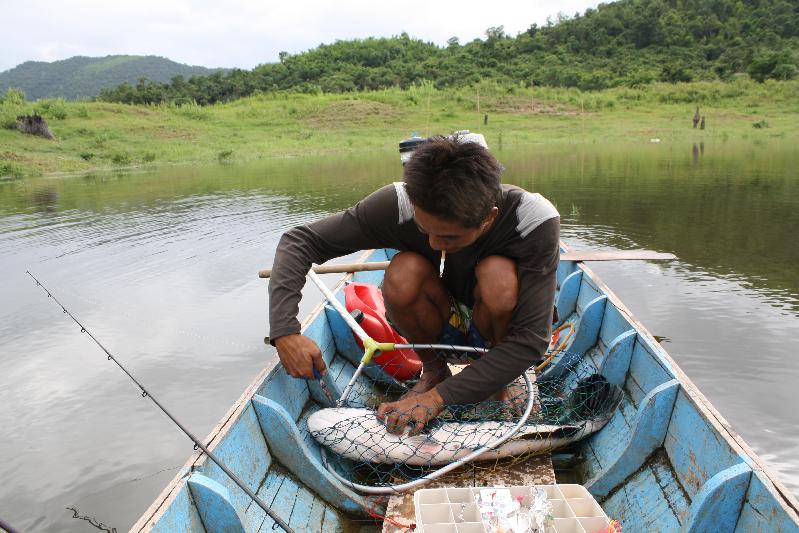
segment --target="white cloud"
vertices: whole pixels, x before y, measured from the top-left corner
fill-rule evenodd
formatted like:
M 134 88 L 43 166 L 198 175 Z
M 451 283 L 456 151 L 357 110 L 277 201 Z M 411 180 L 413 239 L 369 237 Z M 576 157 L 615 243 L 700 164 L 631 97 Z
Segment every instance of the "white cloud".
M 599 4 L 594 0 L 545 0 L 533 2 L 472 0 L 409 3 L 399 1 L 335 0 L 282 1 L 232 0 L 225 2 L 201 0 L 145 0 L 113 2 L 90 0 L 67 2 L 36 0 L 11 4 L 11 0 L 0 0 L 0 10 L 10 16 L 4 23 L 3 45 L 0 51 L 0 72 L 28 60 L 51 61 L 78 55 L 101 56 L 112 54 L 158 55 L 193 65 L 251 68 L 260 63 L 277 61 L 280 50 L 297 53 L 334 40 L 397 35 L 404 31 L 414 37 L 442 45 L 454 35 L 463 42 L 482 37 L 488 27 L 502 25 L 511 36 L 525 30 L 533 23 L 541 24 L 561 11 L 569 16 Z

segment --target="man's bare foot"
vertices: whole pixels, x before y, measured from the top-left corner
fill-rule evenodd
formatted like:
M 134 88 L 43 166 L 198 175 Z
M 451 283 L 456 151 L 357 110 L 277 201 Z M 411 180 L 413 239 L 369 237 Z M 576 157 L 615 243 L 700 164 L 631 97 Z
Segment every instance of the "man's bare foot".
M 412 388 L 400 398 L 403 399 L 415 395 L 427 392 L 431 390 L 437 385 L 452 375 L 446 363 L 442 361 L 424 367 L 419 380 Z

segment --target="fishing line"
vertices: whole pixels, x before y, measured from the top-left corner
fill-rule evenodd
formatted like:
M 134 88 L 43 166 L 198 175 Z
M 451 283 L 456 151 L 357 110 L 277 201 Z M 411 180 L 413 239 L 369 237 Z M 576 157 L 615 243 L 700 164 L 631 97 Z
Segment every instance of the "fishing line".
M 81 502 L 89 498 L 98 494 L 107 492 L 123 485 L 140 481 L 153 477 L 164 472 L 172 471 L 180 469 L 182 465 L 172 467 L 164 468 L 155 472 L 141 476 L 141 477 L 131 479 L 119 482 L 106 488 L 103 488 L 97 491 L 82 495 L 76 502 Z
M 192 440 L 196 448 L 200 449 L 233 481 L 260 507 L 287 533 L 295 532 L 278 516 L 230 470 L 196 437 L 186 428 L 154 397 L 144 387 L 105 347 L 54 295 L 29 271 L 25 272 L 45 291 L 48 297 L 53 299 L 62 310 L 66 314 L 81 328 L 81 333 L 86 333 L 106 354 L 109 361 L 113 361 L 135 384 L 141 391 L 142 397 L 149 397 L 152 402 Z
M 107 305 L 105 301 L 96 299 L 76 292 L 68 289 L 60 289 L 60 293 L 84 301 L 93 305 L 99 309 L 105 308 L 110 310 L 112 315 L 124 317 L 147 327 L 151 326 L 151 321 L 145 320 L 138 315 L 135 315 L 112 305 Z M 240 349 L 253 350 L 258 350 L 262 348 L 257 344 L 247 344 L 228 339 L 217 337 L 208 336 L 182 327 L 176 327 L 172 331 L 185 336 L 193 338 L 206 343 L 226 344 Z

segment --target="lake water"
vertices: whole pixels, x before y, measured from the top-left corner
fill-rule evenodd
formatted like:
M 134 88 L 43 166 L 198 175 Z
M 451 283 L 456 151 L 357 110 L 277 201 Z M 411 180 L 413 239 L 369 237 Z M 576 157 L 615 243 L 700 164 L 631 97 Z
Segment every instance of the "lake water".
M 250 165 L 164 168 L 152 173 L 109 173 L 0 182 L 0 424 L 0 516 L 23 531 L 97 531 L 87 521 L 74 519 L 73 512 L 122 531 L 130 527 L 188 458 L 193 445 L 24 274 L 28 268 L 194 433 L 204 438 L 274 353 L 262 340 L 267 333 L 267 282 L 256 277 L 257 270 L 271 265 L 275 246 L 283 230 L 347 207 L 376 188 L 401 178 L 397 153 L 378 154 L 261 161 Z M 597 265 L 593 267 L 664 346 L 709 399 L 795 494 L 799 491 L 799 415 L 793 394 L 799 379 L 799 176 L 799 146 L 789 143 L 718 143 L 537 146 L 497 151 L 506 169 L 504 180 L 547 195 L 561 210 L 564 241 L 576 248 L 644 248 L 675 253 L 680 260 L 667 263 L 632 262 Z M 319 294 L 310 289 L 301 309 L 303 317 L 319 301 Z

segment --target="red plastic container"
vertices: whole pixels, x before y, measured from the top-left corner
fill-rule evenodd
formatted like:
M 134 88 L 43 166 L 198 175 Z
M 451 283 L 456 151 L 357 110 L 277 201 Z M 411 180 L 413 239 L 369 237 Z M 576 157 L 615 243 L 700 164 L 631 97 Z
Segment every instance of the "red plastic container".
M 386 312 L 384 300 L 380 289 L 372 285 L 363 283 L 351 283 L 344 288 L 346 310 L 351 311 L 358 309 L 363 313 L 363 319 L 359 324 L 371 338 L 378 342 L 389 342 L 401 344 L 407 343 L 406 339 L 397 333 L 389 324 L 385 316 Z M 403 381 L 417 377 L 422 369 L 422 364 L 418 356 L 413 350 L 406 349 L 382 352 L 374 356 L 372 360 L 388 374 L 397 379 Z M 361 340 L 353 333 L 359 346 L 363 347 Z

